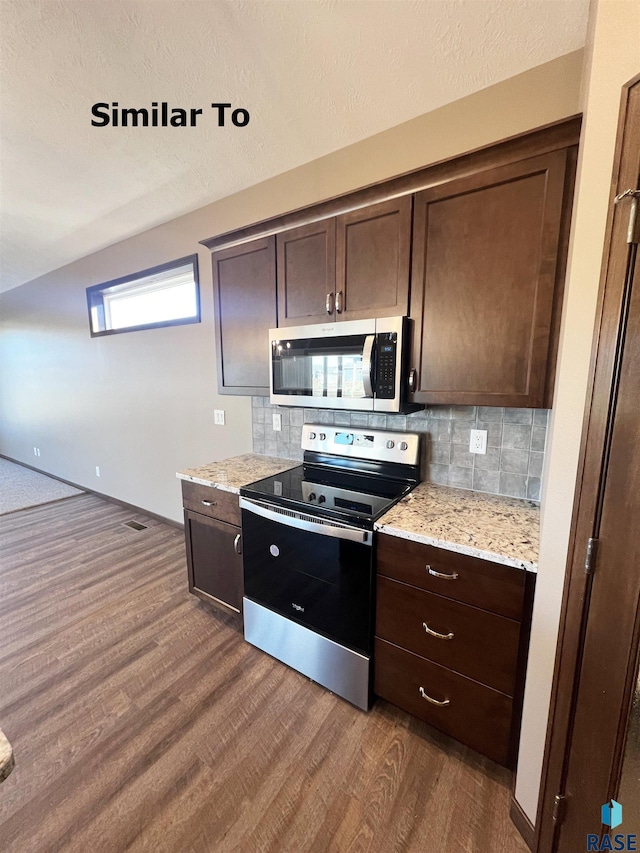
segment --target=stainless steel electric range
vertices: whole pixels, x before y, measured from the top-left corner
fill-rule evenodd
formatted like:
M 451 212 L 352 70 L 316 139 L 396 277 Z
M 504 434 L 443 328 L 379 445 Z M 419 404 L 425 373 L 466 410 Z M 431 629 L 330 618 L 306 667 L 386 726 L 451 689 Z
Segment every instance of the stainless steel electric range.
M 303 429 L 304 464 L 241 488 L 240 506 L 242 511 L 244 582 L 244 639 L 366 711 L 371 701 L 371 661 L 374 606 L 374 522 L 419 482 L 420 439 L 419 434 L 308 424 Z

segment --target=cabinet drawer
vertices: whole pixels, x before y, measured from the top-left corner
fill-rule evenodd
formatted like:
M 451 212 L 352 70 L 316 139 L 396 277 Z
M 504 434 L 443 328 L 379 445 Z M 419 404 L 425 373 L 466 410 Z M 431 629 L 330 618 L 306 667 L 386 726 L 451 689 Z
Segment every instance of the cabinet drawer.
M 194 511 L 212 518 L 216 518 L 238 526 L 241 524 L 241 516 L 239 506 L 239 496 L 234 493 L 184 480 L 182 484 L 183 503 L 185 508 Z
M 526 575 L 526 571 L 396 537 L 379 533 L 377 551 L 377 573 L 384 576 L 493 612 L 514 620 L 520 620 L 522 615 Z
M 520 623 L 416 588 L 384 577 L 379 576 L 377 582 L 376 635 L 386 640 L 512 696 L 514 692 L 517 667 Z
M 374 656 L 374 692 L 380 696 L 434 727 L 503 765 L 508 765 L 512 708 L 512 700 L 503 694 L 387 642 L 376 638 Z M 448 701 L 447 705 L 441 706 L 433 704 L 423 697 L 422 692 L 437 701 Z

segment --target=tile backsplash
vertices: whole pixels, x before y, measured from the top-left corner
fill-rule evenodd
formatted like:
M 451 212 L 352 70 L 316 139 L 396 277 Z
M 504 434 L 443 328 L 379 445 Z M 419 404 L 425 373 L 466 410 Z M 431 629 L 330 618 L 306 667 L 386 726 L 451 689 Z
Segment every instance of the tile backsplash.
M 277 406 L 270 405 L 268 398 L 252 397 L 253 450 L 257 453 L 302 460 L 301 440 L 303 423 L 320 423 L 349 427 L 406 430 L 425 434 L 422 478 L 431 482 L 465 489 L 539 501 L 547 432 L 548 410 L 540 409 L 457 406 L 430 406 L 424 410 L 407 415 L 391 415 Z M 470 429 L 487 430 L 487 454 L 473 454 L 469 452 Z M 275 412 L 281 414 L 282 430 L 274 431 L 272 417 Z

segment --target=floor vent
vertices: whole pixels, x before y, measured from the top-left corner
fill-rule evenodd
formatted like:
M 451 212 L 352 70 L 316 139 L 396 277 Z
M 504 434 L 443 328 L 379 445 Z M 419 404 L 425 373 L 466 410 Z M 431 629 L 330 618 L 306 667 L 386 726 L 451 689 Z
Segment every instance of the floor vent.
M 147 529 L 147 525 L 145 525 L 139 522 L 131 520 L 133 521 L 124 522 L 123 525 L 137 531 L 141 531 Z

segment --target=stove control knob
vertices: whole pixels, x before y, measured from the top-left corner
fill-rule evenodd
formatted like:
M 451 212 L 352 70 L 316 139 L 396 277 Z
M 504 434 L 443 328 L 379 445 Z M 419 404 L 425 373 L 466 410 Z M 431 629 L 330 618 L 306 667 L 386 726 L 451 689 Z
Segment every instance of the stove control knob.
M 326 434 L 324 433 L 320 433 L 319 435 L 319 439 L 322 441 L 324 441 L 326 438 Z
M 386 448 L 391 449 L 395 446 L 395 442 L 393 440 L 389 439 L 386 443 Z
M 318 503 L 321 504 L 325 503 L 326 502 L 326 498 L 325 496 L 321 494 L 318 498 Z
M 402 451 L 406 451 L 408 448 L 408 443 L 404 441 L 402 441 L 399 446 L 399 449 Z
M 308 433 L 308 437 L 311 441 L 312 440 L 316 438 L 316 433 L 311 431 Z
M 316 497 L 315 493 L 311 492 L 308 497 L 309 502 L 310 501 L 314 501 L 316 498 Z

